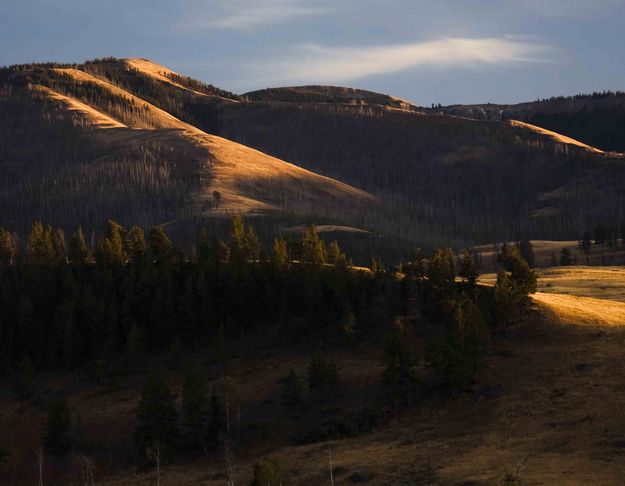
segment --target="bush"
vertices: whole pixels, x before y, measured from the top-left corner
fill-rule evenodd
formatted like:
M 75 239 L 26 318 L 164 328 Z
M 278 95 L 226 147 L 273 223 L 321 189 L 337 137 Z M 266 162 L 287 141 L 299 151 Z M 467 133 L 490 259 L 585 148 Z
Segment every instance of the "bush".
M 255 464 L 254 469 L 254 476 L 250 483 L 250 486 L 287 486 L 291 484 L 290 479 L 290 468 L 286 460 L 278 457 L 274 457 L 262 461 Z

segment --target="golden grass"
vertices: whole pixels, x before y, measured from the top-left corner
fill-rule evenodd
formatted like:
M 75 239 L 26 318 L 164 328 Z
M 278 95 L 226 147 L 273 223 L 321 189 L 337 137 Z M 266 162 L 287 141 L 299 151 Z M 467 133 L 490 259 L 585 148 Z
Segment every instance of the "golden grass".
M 127 128 L 127 126 L 111 117 L 97 110 L 86 104 L 57 92 L 45 86 L 35 85 L 33 88 L 34 91 L 42 94 L 49 99 L 59 103 L 67 110 L 77 115 L 89 127 L 102 129 L 113 128 Z
M 538 292 L 533 295 L 533 300 L 541 306 L 552 312 L 562 323 L 580 325 L 588 325 L 614 327 L 625 327 L 625 303 L 588 297 Z
M 189 160 L 189 153 L 205 155 L 201 156 L 194 155 L 196 161 L 194 171 L 210 182 L 192 194 L 196 212 L 208 215 L 226 215 L 234 212 L 267 211 L 285 209 L 297 212 L 332 206 L 347 209 L 365 204 L 375 204 L 375 198 L 366 192 L 335 180 L 312 172 L 245 146 L 214 135 L 210 135 L 180 120 L 163 110 L 139 98 L 125 90 L 77 69 L 56 69 L 82 83 L 93 83 L 143 109 L 143 115 L 130 114 L 121 122 L 117 121 L 112 113 L 105 113 L 101 107 L 95 107 L 43 87 L 37 89 L 69 110 L 77 112 L 94 128 L 116 128 L 117 130 L 100 130 L 95 133 L 104 142 L 116 143 L 150 139 L 170 147 L 173 159 L 182 158 Z M 142 60 L 125 60 L 129 66 L 163 80 L 169 80 L 165 75 L 172 72 L 151 62 Z M 219 208 L 211 207 L 214 191 L 221 193 Z
M 601 150 L 574 139 L 558 133 L 527 123 L 515 120 L 509 120 L 510 125 L 521 128 L 546 136 L 556 142 L 579 147 L 595 153 L 605 153 Z
M 175 81 L 170 77 L 173 75 L 179 75 L 179 74 L 163 66 L 146 59 L 132 59 L 122 59 L 123 64 L 128 67 L 136 70 L 152 78 L 176 87 L 202 97 L 218 98 L 222 100 L 226 100 L 233 103 L 238 103 L 238 101 L 225 98 L 218 96 L 211 96 L 201 92 L 194 90 Z

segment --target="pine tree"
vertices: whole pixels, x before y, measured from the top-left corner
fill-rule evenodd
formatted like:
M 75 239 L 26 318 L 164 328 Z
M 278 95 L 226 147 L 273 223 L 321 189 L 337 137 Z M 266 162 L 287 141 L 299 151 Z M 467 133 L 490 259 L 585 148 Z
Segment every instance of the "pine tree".
M 302 391 L 302 386 L 294 370 L 290 369 L 289 373 L 281 380 L 281 402 L 284 408 L 288 410 L 301 405 L 302 401 L 301 395 Z
M 53 235 L 53 231 L 51 228 L 45 229 L 44 228 L 41 222 L 35 222 L 28 237 L 28 253 L 27 258 L 30 263 L 42 265 L 47 264 L 52 264 L 56 262 L 56 250 Z
M 325 262 L 325 245 L 324 241 L 320 239 L 316 229 L 314 226 L 308 226 L 302 235 L 301 243 L 302 253 L 302 262 L 310 263 L 316 266 L 323 265 Z
M 196 249 L 198 261 L 203 264 L 208 263 L 211 257 L 211 245 L 210 238 L 208 232 L 205 228 L 200 228 L 196 236 Z
M 89 254 L 89 249 L 86 243 L 82 227 L 80 225 L 70 238 L 68 250 L 68 260 L 74 265 L 82 265 L 88 262 Z
M 158 448 L 161 452 L 174 442 L 177 432 L 176 428 L 178 415 L 175 403 L 175 396 L 171 392 L 164 378 L 158 373 L 154 373 L 149 377 L 142 390 L 136 413 L 135 438 L 135 443 L 140 453 L 148 455 L 149 449 Z
M 45 428 L 42 435 L 43 443 L 47 451 L 54 454 L 61 454 L 67 452 L 71 447 L 70 435 L 69 434 L 71 426 L 71 411 L 65 399 L 61 399 L 54 402 L 49 409 Z
M 419 381 L 415 371 L 415 357 L 408 345 L 406 340 L 396 331 L 387 335 L 383 344 L 384 352 L 383 359 L 384 369 L 382 375 L 382 382 L 387 392 L 390 401 L 396 409 L 403 405 L 407 405 L 416 401 Z
M 244 245 L 244 254 L 247 261 L 254 262 L 260 260 L 261 247 L 260 242 L 252 226 L 248 226 L 245 230 Z
M 585 255 L 586 259 L 586 263 L 588 266 L 589 262 L 589 256 L 592 249 L 592 235 L 590 231 L 586 231 L 583 236 L 583 238 L 581 244 L 581 248 L 583 251 Z
M 289 264 L 289 260 L 287 244 L 285 240 L 281 238 L 274 240 L 273 247 L 273 254 L 272 261 L 277 268 L 281 269 L 285 269 Z
M 149 250 L 143 229 L 137 226 L 132 226 L 126 235 L 125 242 L 125 248 L 129 258 L 134 264 L 146 264 L 149 253 Z
M 149 244 L 152 257 L 156 262 L 170 262 L 173 255 L 173 246 L 168 236 L 162 226 L 156 226 L 150 230 L 149 237 Z
M 220 443 L 223 441 L 226 430 L 226 414 L 224 405 L 221 396 L 213 391 L 210 401 L 210 416 L 209 425 L 206 434 L 206 445 L 209 450 L 214 450 L 218 449 Z
M 182 431 L 189 443 L 190 447 L 204 447 L 204 442 L 210 419 L 210 414 L 209 399 L 205 374 L 199 363 L 194 363 L 188 369 L 183 386 L 182 397 L 182 415 L 181 419 Z
M 113 220 L 108 220 L 107 224 L 107 228 L 104 239 L 100 243 L 96 251 L 96 260 L 99 264 L 112 266 L 116 265 L 123 264 L 127 261 L 128 257 L 125 251 L 125 232 L 124 228 Z
M 325 389 L 333 386 L 338 383 L 338 371 L 333 361 L 326 362 L 319 353 L 314 353 L 311 358 L 308 370 L 308 386 L 309 390 Z
M 459 269 L 458 274 L 470 288 L 476 286 L 479 275 L 475 267 L 475 263 L 471 255 L 467 251 L 463 256 L 461 260 Z
M 453 252 L 449 249 L 437 249 L 427 264 L 427 276 L 428 282 L 433 289 L 442 296 L 447 296 L 453 293 L 455 286 L 455 272 Z
M 327 255 L 327 262 L 334 265 L 339 266 L 347 266 L 347 258 L 345 254 L 341 250 L 337 241 L 335 240 L 330 243 L 328 248 Z
M 571 252 L 570 249 L 566 248 L 562 248 L 560 256 L 560 265 L 563 266 L 568 266 L 573 264 L 573 257 Z
M 535 264 L 535 256 L 533 246 L 530 240 L 526 239 L 522 240 L 518 243 L 518 247 L 521 255 L 531 268 L 533 268 Z
M 0 264 L 9 265 L 13 264 L 18 252 L 17 242 L 16 241 L 15 236 L 8 231 L 3 228 L 0 228 Z
M 237 262 L 243 262 L 246 260 L 245 247 L 245 227 L 242 219 L 240 215 L 235 215 L 231 221 L 230 239 L 231 241 L 230 247 L 232 259 Z

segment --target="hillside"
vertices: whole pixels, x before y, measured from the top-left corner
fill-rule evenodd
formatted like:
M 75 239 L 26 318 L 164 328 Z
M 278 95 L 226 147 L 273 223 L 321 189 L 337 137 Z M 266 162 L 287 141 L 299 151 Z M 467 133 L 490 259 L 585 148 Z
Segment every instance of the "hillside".
M 476 120 L 420 112 L 393 97 L 349 88 L 313 86 L 264 90 L 241 96 L 186 77 L 145 59 L 107 59 L 76 65 L 16 66 L 2 70 L 6 156 L 25 186 L 21 188 L 5 177 L 11 200 L 29 201 L 25 209 L 10 208 L 3 224 L 18 225 L 38 214 L 58 224 L 85 216 L 85 224 L 99 226 L 104 216 L 126 217 L 121 207 L 127 207 L 137 221 L 171 222 L 226 213 L 229 209 L 296 214 L 300 221 L 267 220 L 267 236 L 289 225 L 310 223 L 355 226 L 381 236 L 376 239 L 349 234 L 365 262 L 375 253 L 392 260 L 401 256 L 411 245 L 464 247 L 481 243 L 530 237 L 543 240 L 576 239 L 596 224 L 618 225 L 625 210 L 625 159 L 619 154 L 605 152 L 579 140 L 530 123 L 505 120 Z M 118 205 L 108 201 L 78 203 L 76 192 L 61 191 L 60 204 L 51 205 L 43 187 L 50 184 L 43 160 L 54 155 L 58 159 L 107 160 L 119 168 L 104 171 L 109 180 L 118 169 L 126 179 L 138 177 L 139 191 L 129 189 L 124 197 L 142 200 Z M 144 152 L 142 163 L 159 175 L 144 180 L 118 159 L 131 150 Z M 60 145 L 43 157 L 44 143 L 21 150 L 21 141 L 33 139 Z M 72 141 L 63 142 L 69 132 L 83 140 L 79 156 Z M 156 156 L 167 160 L 169 176 L 157 171 Z M 65 125 L 44 123 L 52 109 L 56 118 L 66 118 Z M 104 193 L 92 185 L 82 196 Z M 103 170 L 99 163 L 91 168 L 82 167 L 83 177 L 91 170 Z M 103 130 L 107 123 L 126 126 Z M 153 205 L 158 192 L 163 191 L 162 200 Z M 212 200 L 216 190 L 224 200 Z M 35 191 L 40 191 L 36 198 L 25 197 Z M 79 177 L 68 173 L 60 179 Z
M 74 66 L 5 70 L 0 109 L 3 115 L 2 160 L 7 169 L 0 180 L 3 218 L 0 224 L 21 229 L 25 218 L 41 218 L 68 228 L 80 223 L 90 228 L 99 228 L 108 217 L 126 221 L 133 219 L 147 225 L 173 222 L 190 218 L 224 215 L 232 211 L 253 212 L 285 212 L 322 215 L 339 206 L 348 214 L 364 205 L 375 205 L 375 199 L 365 192 L 217 136 L 208 134 L 121 87 Z M 169 84 L 176 89 L 187 89 L 175 82 Z M 193 89 L 194 96 L 210 96 Z
M 245 93 L 245 97 L 252 101 L 306 103 L 316 103 L 360 106 L 377 106 L 397 110 L 419 112 L 419 108 L 402 99 L 370 91 L 346 87 L 326 86 L 300 86 L 294 87 L 271 88 Z
M 531 102 L 510 105 L 486 104 L 439 106 L 426 109 L 427 113 L 438 113 L 481 120 L 506 120 L 513 119 L 537 125 L 546 129 L 561 133 L 607 151 L 625 152 L 625 92 L 604 92 L 568 97 L 559 97 Z
M 625 174 L 625 160 L 571 139 L 530 126 L 499 121 L 477 121 L 450 117 L 386 110 L 372 106 L 341 106 L 313 103 L 281 103 L 269 104 L 246 103 L 220 106 L 220 134 L 307 168 L 367 190 L 380 198 L 388 209 L 376 230 L 425 245 L 462 245 L 496 240 L 499 235 L 507 235 L 511 239 L 524 235 L 542 239 L 578 238 L 584 230 L 600 221 L 618 220 L 624 201 L 619 190 Z

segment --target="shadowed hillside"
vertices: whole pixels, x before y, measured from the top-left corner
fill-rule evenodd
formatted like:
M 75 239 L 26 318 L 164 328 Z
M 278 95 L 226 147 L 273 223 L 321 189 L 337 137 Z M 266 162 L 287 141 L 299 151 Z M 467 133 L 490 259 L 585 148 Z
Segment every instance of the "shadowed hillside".
M 514 119 L 526 122 L 561 133 L 608 151 L 625 152 L 625 92 L 609 92 L 605 92 L 567 97 L 559 97 L 512 105 L 485 104 L 440 106 L 425 110 L 431 113 L 439 113 L 482 120 L 499 120 Z
M 68 66 L 55 65 L 19 66 L 4 69 L 2 76 L 6 125 L 5 154 L 11 153 L 13 170 L 21 163 L 44 158 L 34 145 L 22 150 L 21 141 L 43 139 L 49 130 L 75 131 L 71 137 L 90 137 L 81 149 L 111 155 L 111 139 L 119 152 L 146 146 L 169 152 L 168 163 L 176 161 L 169 202 L 150 203 L 161 212 L 156 221 L 165 222 L 200 215 L 218 215 L 226 209 L 264 211 L 278 209 L 316 217 L 315 223 L 357 226 L 388 238 L 376 244 L 382 254 L 401 240 L 403 248 L 415 243 L 429 247 L 447 245 L 459 248 L 482 243 L 531 237 L 537 239 L 578 239 L 586 228 L 598 223 L 619 224 L 625 211 L 625 158 L 530 123 L 504 120 L 474 120 L 416 112 L 413 106 L 392 97 L 355 89 L 317 86 L 271 89 L 249 93 L 243 97 L 184 76 L 144 59 L 109 59 Z M 44 120 L 51 109 L 59 119 L 70 113 L 72 128 L 30 123 L 20 102 L 40 111 Z M 67 210 L 43 201 L 49 207 L 43 215 L 62 225 Z M 21 118 L 27 132 L 13 133 L 13 117 Z M 134 221 L 155 221 L 143 211 L 136 211 Z M 20 224 L 20 216 L 14 213 L 6 222 Z M 56 160 L 68 160 L 60 147 Z M 29 181 L 38 191 L 45 182 Z M 34 178 L 39 162 L 28 169 Z M 96 217 L 90 216 L 86 222 L 96 225 Z M 132 190 L 133 198 L 147 192 Z M 246 148 L 213 135 L 243 144 Z
M 301 214 L 326 214 L 340 207 L 345 215 L 360 212 L 362 205 L 375 205 L 374 198 L 362 191 L 269 156 L 255 150 L 204 132 L 124 88 L 124 84 L 92 75 L 85 71 L 100 72 L 92 66 L 39 66 L 8 68 L 0 73 L 1 92 L 0 107 L 2 126 L 0 162 L 4 169 L 0 178 L 2 223 L 22 232 L 26 219 L 42 219 L 66 228 L 81 223 L 88 228 L 99 228 L 111 216 L 123 222 L 133 220 L 145 226 L 207 216 L 219 216 L 234 211 L 272 212 L 279 211 Z M 173 90 L 186 90 L 183 84 L 194 87 L 192 92 L 209 98 L 209 87 L 171 76 Z

